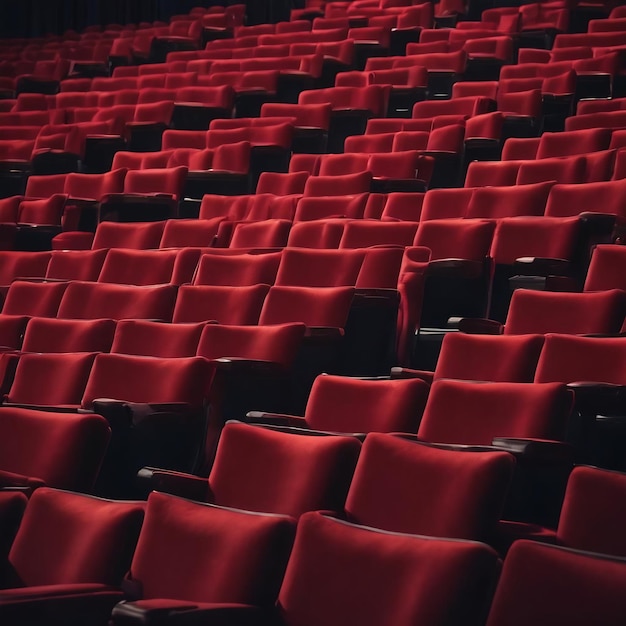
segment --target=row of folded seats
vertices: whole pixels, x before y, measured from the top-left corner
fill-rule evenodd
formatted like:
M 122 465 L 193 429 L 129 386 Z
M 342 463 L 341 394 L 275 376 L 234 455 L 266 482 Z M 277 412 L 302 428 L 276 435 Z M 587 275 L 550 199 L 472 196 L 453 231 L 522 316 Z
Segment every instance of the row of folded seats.
M 518 542 L 502 562 L 491 548 L 480 543 L 382 531 L 318 513 L 307 513 L 298 520 L 284 515 L 255 514 L 235 509 L 199 504 L 156 492 L 145 503 L 104 501 L 43 488 L 30 500 L 7 560 L 11 569 L 0 597 L 2 616 L 10 623 L 45 620 L 49 623 L 76 623 L 86 618 L 93 624 L 115 624 L 191 622 L 218 619 L 220 623 L 277 624 L 339 624 L 353 618 L 371 626 L 391 617 L 400 626 L 416 623 L 468 624 L 509 625 L 545 620 L 579 623 L 617 624 L 623 612 L 624 564 L 619 557 L 524 541 Z M 33 547 L 44 544 L 48 550 L 34 557 Z

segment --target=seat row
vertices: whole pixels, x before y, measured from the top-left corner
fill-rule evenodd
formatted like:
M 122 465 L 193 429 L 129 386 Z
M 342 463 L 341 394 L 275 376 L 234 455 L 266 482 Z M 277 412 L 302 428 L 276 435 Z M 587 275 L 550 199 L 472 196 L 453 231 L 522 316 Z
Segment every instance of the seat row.
M 489 626 L 525 623 L 521 619 L 539 620 L 547 618 L 582 623 L 597 620 L 607 624 L 617 623 L 622 610 L 619 599 L 624 586 L 624 565 L 618 559 L 527 542 L 520 543 L 509 553 L 492 602 L 493 590 L 501 564 L 494 551 L 481 544 L 383 532 L 342 522 L 318 513 L 307 514 L 297 523 L 289 517 L 261 515 L 194 503 L 155 492 L 146 505 L 98 500 L 51 490 L 42 490 L 32 498 L 8 557 L 16 578 L 2 594 L 2 615 L 11 624 L 46 608 L 48 619 L 88 616 L 93 623 L 105 623 L 112 613 L 113 624 L 144 622 L 156 615 L 165 623 L 216 618 L 225 624 L 234 623 L 337 624 L 355 618 L 367 626 L 377 624 L 391 614 L 399 626 L 426 619 L 428 623 L 480 623 L 490 603 Z M 34 565 L 32 547 L 36 542 L 46 542 L 49 558 Z M 74 529 L 75 550 L 60 552 L 67 529 Z M 136 591 L 125 596 L 119 588 L 126 569 Z M 175 578 L 168 572 L 183 561 Z M 219 556 L 219 577 L 212 565 Z M 73 572 L 72 577 L 63 576 L 63 566 Z

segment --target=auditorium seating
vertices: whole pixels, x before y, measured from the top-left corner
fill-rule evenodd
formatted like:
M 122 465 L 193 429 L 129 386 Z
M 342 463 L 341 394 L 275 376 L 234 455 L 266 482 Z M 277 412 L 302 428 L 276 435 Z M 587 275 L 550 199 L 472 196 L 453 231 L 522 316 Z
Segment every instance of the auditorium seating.
M 12 623 L 279 623 L 286 625 L 435 621 L 442 624 L 617 623 L 623 615 L 621 509 L 625 452 L 623 351 L 626 318 L 623 186 L 626 175 L 625 11 L 608 2 L 545 2 L 487 8 L 476 1 L 308 0 L 291 11 L 277 3 L 169 9 L 172 3 L 143 3 L 125 14 L 112 5 L 105 12 L 122 22 L 83 27 L 94 11 L 63 11 L 32 30 L 60 32 L 23 39 L 17 27 L 22 17 L 44 11 L 30 4 L 16 17 L 15 38 L 0 40 L 0 594 L 0 622 Z M 148 498 L 147 503 L 100 500 L 104 498 Z

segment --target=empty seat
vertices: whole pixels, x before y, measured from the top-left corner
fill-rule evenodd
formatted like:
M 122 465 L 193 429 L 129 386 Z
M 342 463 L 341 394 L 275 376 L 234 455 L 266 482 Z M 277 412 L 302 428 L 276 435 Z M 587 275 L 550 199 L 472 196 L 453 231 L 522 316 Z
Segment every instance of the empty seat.
M 185 219 L 167 220 L 162 233 L 159 248 L 179 247 L 211 247 L 217 235 L 222 218 L 218 217 L 213 219 Z
M 339 246 L 341 248 L 366 248 L 371 246 L 394 245 L 406 247 L 412 245 L 417 229 L 417 224 L 409 222 L 384 222 L 356 220 L 347 223 L 341 240 Z
M 172 319 L 173 323 L 213 321 L 224 324 L 246 325 L 259 323 L 259 318 L 270 286 L 263 284 L 255 284 L 248 286 L 197 285 L 190 286 L 186 285 L 180 287 Z
M 160 243 L 165 225 L 165 221 L 159 222 L 125 224 L 112 222 L 103 222 L 98 225 L 92 245 L 92 249 L 107 248 L 120 248 L 143 249 L 158 248 Z
M 30 321 L 25 333 L 22 348 L 23 352 L 39 352 L 43 353 L 58 352 L 106 352 L 110 350 L 116 328 L 116 323 L 109 319 L 79 320 L 70 320 L 33 317 Z
M 591 623 L 618 624 L 624 611 L 623 600 L 623 591 L 626 584 L 626 571 L 623 560 L 559 547 L 544 545 L 538 542 L 517 541 L 508 553 L 487 621 L 487 626 L 519 626 L 530 623 L 553 623 L 584 624 Z
M 21 315 L 45 317 L 56 317 L 67 287 L 67 283 L 59 282 L 53 282 L 49 283 L 39 282 L 15 281 L 9 287 L 2 310 L 2 315 Z
M 145 320 L 122 320 L 117 323 L 111 347 L 111 353 L 173 358 L 180 357 L 190 357 L 196 354 L 201 334 L 205 325 L 201 323 L 179 324 L 170 324 Z
M 171 607 L 173 614 L 181 609 L 239 606 L 269 608 L 275 600 L 293 541 L 295 521 L 285 516 L 256 514 L 245 511 L 195 503 L 162 493 L 151 493 L 148 499 L 145 520 L 130 567 L 129 578 L 141 586 L 138 602 L 122 602 L 113 609 L 112 624 L 127 623 L 126 615 L 142 614 L 145 618 L 156 610 L 162 615 L 164 607 Z M 182 574 L 172 567 L 182 556 L 188 566 Z
M 317 377 L 312 387 L 303 417 L 292 417 L 290 422 L 316 430 L 336 432 L 413 432 L 418 424 L 428 395 L 428 385 L 419 379 L 395 380 L 363 380 L 341 376 L 323 375 Z
M 295 322 L 301 322 L 310 327 L 321 327 L 344 328 L 346 324 L 354 293 L 354 289 L 350 287 L 324 287 L 320 288 L 310 287 L 272 286 L 269 291 L 265 300 L 259 319 L 259 324 L 271 324 Z
M 626 249 L 615 245 L 606 244 L 602 245 L 598 245 L 594 248 L 585 281 L 584 290 L 589 292 L 616 289 L 626 290 L 626 282 L 624 279 L 624 269 L 626 266 Z
M 355 286 L 364 260 L 364 253 L 360 250 L 349 251 L 288 248 L 283 251 L 276 279 L 276 285 L 316 287 L 347 286 Z
M 474 445 L 491 445 L 494 438 L 499 437 L 563 440 L 574 397 L 565 385 L 556 383 L 481 383 L 440 379 L 433 383 L 423 417 L 418 430 L 418 436 L 422 441 Z
M 365 440 L 345 506 L 347 519 L 352 522 L 383 529 L 388 531 L 485 541 L 490 541 L 500 517 L 515 464 L 513 456 L 507 452 L 493 451 L 477 451 L 430 446 L 379 433 L 370 433 Z
M 21 355 L 17 364 L 14 378 L 5 399 L 5 403 L 42 406 L 78 407 L 90 374 L 95 355 L 95 353 L 51 353 L 47 354 L 27 353 Z
M 219 505 L 263 512 L 287 514 L 297 517 L 309 510 L 342 510 L 361 446 L 356 438 L 341 435 L 315 436 L 304 433 L 274 431 L 265 427 L 232 422 L 228 422 L 222 431 L 214 463 L 204 490 L 204 499 Z M 154 487 L 167 486 L 168 472 L 155 470 L 152 477 Z M 294 488 L 294 477 L 299 487 Z
M 90 607 L 100 619 L 106 618 L 112 607 L 121 597 L 119 586 L 131 560 L 143 518 L 144 503 L 134 502 L 119 502 L 45 488 L 41 488 L 34 493 L 30 500 L 9 554 L 9 574 L 4 577 L 0 599 L 0 614 L 7 623 L 24 623 L 32 616 L 44 612 L 49 620 L 66 620 L 69 615 L 78 616 Z M 99 601 L 88 605 L 89 595 L 100 596 Z
M 621 473 L 588 466 L 576 466 L 570 474 L 556 533 L 556 539 L 559 544 L 572 548 L 622 557 L 626 554 L 626 546 L 621 528 L 621 522 L 625 515 L 623 494 L 626 487 L 626 476 Z
M 335 626 L 354 619 L 365 626 L 371 626 L 388 621 L 401 626 L 429 621 L 453 624 L 458 620 L 477 624 L 482 617 L 499 564 L 495 552 L 482 544 L 422 537 L 377 531 L 371 528 L 359 527 L 315 513 L 309 513 L 300 520 L 294 546 L 278 599 L 281 622 L 288 626 L 320 624 Z M 429 583 L 416 585 L 426 572 Z
M 147 250 L 111 249 L 107 255 L 98 278 L 98 282 L 134 285 L 145 285 L 168 284 L 178 285 L 190 282 L 195 272 L 200 251 L 188 248 L 183 250 Z
M 440 379 L 479 380 L 497 382 L 533 382 L 535 371 L 543 347 L 543 337 L 537 334 L 519 335 L 477 335 L 462 333 L 449 333 L 444 336 L 440 352 L 434 372 L 418 372 L 419 377 L 429 382 Z
M 90 413 L 76 414 L 9 407 L 1 407 L 0 412 L 0 444 L 2 460 L 0 464 L 0 487 L 13 487 L 34 488 L 43 485 L 68 490 L 83 491 L 92 489 L 105 454 L 110 436 L 110 428 L 104 418 Z
M 536 184 L 521 184 L 509 187 L 480 187 L 475 190 L 469 202 L 465 218 L 502 218 L 529 215 L 543 216 L 548 196 L 553 185 L 551 182 L 540 182 Z
M 519 289 L 513 293 L 504 329 L 505 334 L 545 333 L 588 334 L 592 333 L 615 334 L 620 330 L 624 317 L 626 303 L 624 291 L 610 290 L 602 292 L 574 293 L 556 293 Z
M 250 286 L 260 284 L 274 284 L 283 253 L 277 252 L 264 254 L 243 254 L 224 255 L 207 253 L 201 256 L 198 264 L 198 268 L 193 281 L 193 285 Z
M 140 286 L 72 281 L 67 287 L 58 310 L 58 317 L 69 319 L 85 319 L 108 318 L 117 320 L 122 319 L 154 319 L 166 321 L 171 320 L 176 294 L 176 287 L 172 285 Z
M 101 271 L 104 260 L 108 252 L 106 248 L 91 250 L 53 250 L 45 277 L 51 279 L 70 280 L 96 281 Z
M 343 218 L 358 219 L 362 218 L 367 204 L 368 195 L 365 193 L 357 193 L 357 195 L 332 196 L 332 195 L 316 197 L 303 197 L 298 201 L 294 217 L 294 223 L 305 221 L 318 220 L 327 220 L 330 218 Z M 309 180 L 313 178 L 321 178 L 312 176 Z

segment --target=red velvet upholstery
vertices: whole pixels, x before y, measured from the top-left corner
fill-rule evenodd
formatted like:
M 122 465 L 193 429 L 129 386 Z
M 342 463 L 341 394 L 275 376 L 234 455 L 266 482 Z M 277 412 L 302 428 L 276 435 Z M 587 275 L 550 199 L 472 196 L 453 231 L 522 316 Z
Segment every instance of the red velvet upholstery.
M 444 188 L 442 189 L 432 189 L 427 191 L 424 197 L 421 218 L 422 221 L 427 220 L 465 217 L 472 197 L 475 191 L 473 188 Z
M 588 553 L 578 552 L 530 541 L 517 541 L 508 553 L 487 622 L 487 626 L 521 626 L 529 624 L 567 624 L 571 626 L 583 626 L 589 624 L 617 625 L 621 623 L 626 607 L 626 566 L 623 560 L 616 560 Z
M 493 222 L 485 220 L 474 220 L 436 219 L 420 223 L 414 241 L 413 245 L 430 248 L 432 253 L 432 260 L 447 258 L 457 258 L 473 260 L 482 260 L 488 255 L 495 226 Z
M 270 286 L 263 284 L 255 284 L 250 286 L 239 286 L 235 287 L 206 285 L 182 286 L 179 290 L 173 317 L 174 323 L 187 322 L 216 321 L 223 324 L 236 324 L 240 325 L 257 324 L 267 294 Z
M 363 250 L 322 250 L 303 248 L 287 248 L 282 252 L 282 257 L 276 278 L 276 284 L 284 286 L 321 287 L 342 286 L 355 286 L 365 254 Z
M 491 249 L 491 256 L 497 264 L 513 264 L 519 257 L 538 257 L 569 260 L 573 258 L 579 240 L 580 228 L 580 222 L 577 217 L 567 218 L 554 218 L 542 216 L 543 217 L 512 217 L 498 220 Z
M 81 320 L 70 320 L 36 317 L 30 320 L 26 330 L 22 347 L 24 352 L 106 352 L 110 350 L 116 328 L 116 323 L 109 319 Z
M 230 422 L 223 429 L 217 450 L 216 458 L 208 480 L 212 501 L 219 505 L 263 512 L 287 514 L 297 517 L 307 511 L 318 510 L 342 510 L 361 446 L 356 438 L 338 435 L 320 436 L 276 431 L 259 426 Z
M 315 197 L 337 195 L 360 194 L 369 192 L 372 178 L 372 174 L 366 171 L 338 176 L 312 176 L 308 178 L 305 184 L 304 193 L 304 197 Z M 361 217 L 356 214 L 349 217 Z
M 447 626 L 460 623 L 475 625 L 481 623 L 499 567 L 496 553 L 483 544 L 388 533 L 353 525 L 310 512 L 300 520 L 293 550 L 278 599 L 278 610 L 281 623 L 287 626 L 339 626 L 351 622 L 366 626 L 385 624 L 404 626 L 426 623 L 435 623 Z
M 514 457 L 506 452 L 483 452 L 438 448 L 425 445 L 390 435 L 371 433 L 366 437 L 348 495 L 345 508 L 348 519 L 352 522 L 391 531 L 445 537 L 485 541 L 490 539 L 500 517 L 514 467 Z
M 177 219 L 167 220 L 162 235 L 159 248 L 192 246 L 205 247 L 210 247 L 217 235 L 219 225 L 222 220 L 221 218 L 216 218 L 212 219 Z
M 324 194 L 311 195 L 303 197 L 298 201 L 294 217 L 294 222 L 325 220 L 332 218 L 339 218 L 362 219 L 367 204 L 368 194 L 361 189 L 352 191 L 339 188 L 338 180 L 352 178 L 348 176 L 344 177 L 324 177 L 325 181 L 330 179 Z M 308 180 L 318 179 L 321 177 L 312 177 Z M 329 195 L 337 193 L 343 195 Z M 366 190 L 369 191 L 369 182 Z
M 286 219 L 270 219 L 258 221 L 242 222 L 235 225 L 229 247 L 234 249 L 259 248 L 283 248 L 287 243 L 291 221 Z
M 67 286 L 67 283 L 43 283 L 20 281 L 15 281 L 9 287 L 2 311 L 2 315 L 22 315 L 46 317 L 56 317 Z
M 22 354 L 19 359 L 12 384 L 5 400 L 10 403 L 56 406 L 79 406 L 95 357 L 95 353 L 82 352 L 74 353 L 57 352 L 48 354 L 30 353 Z
M 121 320 L 117 325 L 111 348 L 112 353 L 172 358 L 181 357 L 190 357 L 195 355 L 204 325 L 203 323 L 177 324 L 169 324 L 144 320 Z
M 311 390 L 304 415 L 307 426 L 313 429 L 340 432 L 415 432 L 425 405 L 428 394 L 428 385 L 419 379 L 391 380 L 364 380 L 341 376 L 323 375 L 317 377 Z
M 263 254 L 240 254 L 224 255 L 207 253 L 201 256 L 199 261 L 196 275 L 194 279 L 194 285 L 248 286 L 260 284 L 270 285 L 274 283 L 281 258 L 281 252 Z
M 542 349 L 543 339 L 542 335 L 497 336 L 456 333 L 447 333 L 444 337 L 434 376 L 434 380 L 442 378 L 499 382 L 532 382 L 536 366 Z
M 191 281 L 200 254 L 198 250 L 145 250 L 113 249 L 106 256 L 97 282 L 136 285 L 181 284 Z
M 478 383 L 465 381 L 439 380 L 433 383 L 430 394 L 418 432 L 418 437 L 423 441 L 476 445 L 491 445 L 493 438 L 500 437 L 551 439 L 562 440 L 572 405 L 573 396 L 566 386 L 558 383 Z
M 338 248 L 341 237 L 347 220 L 341 219 L 322 219 L 295 223 L 292 227 L 288 241 L 288 247 L 295 247 L 318 248 L 320 249 L 329 248 Z
M 527 215 L 543 215 L 548 196 L 553 182 L 499 187 L 481 187 L 476 189 L 469 203 L 465 217 L 472 218 L 500 218 Z
M 556 534 L 557 542 L 571 548 L 626 557 L 626 539 L 623 532 L 624 520 L 626 516 L 626 474 L 585 466 L 577 466 L 570 474 Z
M 70 280 L 97 281 L 99 275 L 106 256 L 109 250 L 103 248 L 94 250 L 53 250 L 46 274 L 46 278 Z
M 577 215 L 584 212 L 596 212 L 620 215 L 624 214 L 623 204 L 619 201 L 626 188 L 626 180 L 612 181 L 588 183 L 583 186 L 579 184 L 563 185 L 556 185 L 552 188 L 547 204 L 545 214 L 549 216 L 566 216 Z
M 394 245 L 406 247 L 412 245 L 413 240 L 417 229 L 417 224 L 409 222 L 381 222 L 366 220 L 356 220 L 347 223 L 340 244 L 339 248 L 366 248 L 371 246 L 386 245 L 390 246 Z
M 586 160 L 584 156 L 572 156 L 570 157 L 557 157 L 546 159 L 540 159 L 524 161 L 521 163 L 516 181 L 516 185 L 525 185 L 547 181 L 553 181 L 560 184 L 571 184 L 585 182 L 586 166 Z
M 166 321 L 171 320 L 176 296 L 176 287 L 172 285 L 140 286 L 105 284 L 74 281 L 69 284 L 59 307 L 58 317 L 72 319 L 85 319 L 108 318 L 117 320 L 122 319 L 154 319 Z
M 34 493 L 30 500 L 9 556 L 14 578 L 6 587 L 72 586 L 87 583 L 98 583 L 108 585 L 118 585 L 129 565 L 143 518 L 143 504 L 134 502 L 116 502 L 42 487 Z M 7 587 L 0 594 L 0 606 L 11 598 L 13 591 Z
M 626 247 L 616 245 L 606 244 L 596 246 L 593 251 L 587 275 L 585 280 L 584 291 L 603 291 L 613 289 L 617 289 L 626 290 Z
M 60 413 L 8 407 L 1 407 L 0 412 L 0 471 L 14 475 L 12 480 L 0 478 L 0 487 L 21 484 L 30 485 L 32 478 L 52 487 L 76 490 L 86 490 L 92 487 L 98 473 L 110 436 L 110 429 L 105 419 L 95 414 L 82 414 Z
M 618 384 L 626 384 L 626 342 L 620 337 L 580 337 L 572 335 L 546 334 L 545 343 L 538 362 L 535 377 L 535 382 L 561 382 L 565 383 L 580 382 L 602 382 Z
M 263 306 L 259 320 L 259 324 L 276 324 L 294 322 L 300 322 L 312 327 L 328 327 L 343 328 L 347 320 L 353 296 L 354 289 L 347 287 L 300 287 L 272 286 L 269 291 Z
M 45 276 L 47 267 L 50 259 L 50 252 L 33 252 L 11 251 L 0 251 L 0 285 L 10 285 L 14 279 L 19 278 L 41 277 Z
M 238 603 L 271 606 L 277 594 L 293 539 L 294 523 L 289 517 L 258 514 L 196 503 L 155 492 L 149 496 L 145 519 L 130 570 L 130 578 L 141 585 L 143 599 L 166 598 L 206 603 Z
M 209 359 L 228 358 L 238 358 L 258 360 L 279 364 L 286 369 L 290 367 L 295 359 L 301 344 L 306 328 L 304 324 L 294 323 L 280 325 L 246 326 L 211 324 L 205 326 L 198 342 L 196 355 Z
M 158 248 L 166 222 L 129 223 L 101 222 L 97 228 L 92 247 L 93 249 L 106 248 L 115 248 L 119 247 L 137 249 L 143 249 Z
M 546 333 L 587 334 L 593 333 L 614 334 L 620 331 L 626 309 L 626 294 L 620 290 L 589 293 L 556 293 L 519 289 L 513 293 L 504 330 L 505 334 Z
M 94 400 L 101 398 L 108 398 L 122 401 L 143 403 L 147 402 L 156 403 L 182 402 L 187 404 L 192 408 L 200 408 L 211 380 L 211 369 L 206 360 L 196 357 L 174 359 L 114 354 L 101 354 L 96 357 L 81 403 L 83 408 L 90 408 Z

